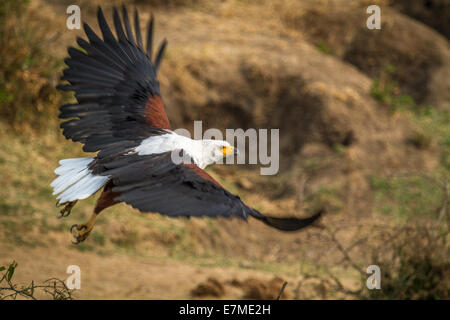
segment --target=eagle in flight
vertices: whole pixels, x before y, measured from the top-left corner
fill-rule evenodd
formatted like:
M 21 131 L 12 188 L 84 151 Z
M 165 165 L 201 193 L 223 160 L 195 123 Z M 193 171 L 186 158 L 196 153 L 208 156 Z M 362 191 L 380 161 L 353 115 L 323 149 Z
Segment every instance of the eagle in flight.
M 116 36 L 112 32 L 100 7 L 97 16 L 102 35 L 102 39 L 85 23 L 84 28 L 88 41 L 77 37 L 77 43 L 81 49 L 69 47 L 68 51 L 69 57 L 64 60 L 67 65 L 62 77 L 68 84 L 57 86 L 61 90 L 74 91 L 77 103 L 61 105 L 59 118 L 68 119 L 61 124 L 64 136 L 73 141 L 82 143 L 84 152 L 97 152 L 97 156 L 60 160 L 60 166 L 54 171 L 58 176 L 51 184 L 57 197 L 58 205 L 62 206 L 61 216 L 68 216 L 77 201 L 91 196 L 103 188 L 92 215 L 87 223 L 72 225 L 71 231 L 77 243 L 85 240 L 93 228 L 96 217 L 101 211 L 117 203 L 124 202 L 143 212 L 153 212 L 172 217 L 238 217 L 246 220 L 250 216 L 280 230 L 293 231 L 306 227 L 320 217 L 320 212 L 308 218 L 303 219 L 295 217 L 280 218 L 266 216 L 244 204 L 239 197 L 227 191 L 203 169 L 227 156 L 235 154 L 237 150 L 226 141 L 212 140 L 195 140 L 179 135 L 172 130 L 163 105 L 157 74 L 167 41 L 162 42 L 154 59 L 152 54 L 153 16 L 148 23 L 146 45 L 144 50 L 137 9 L 134 13 L 134 33 L 125 6 L 121 17 L 115 8 L 113 18 Z M 191 161 L 173 162 L 172 152 L 181 152 Z

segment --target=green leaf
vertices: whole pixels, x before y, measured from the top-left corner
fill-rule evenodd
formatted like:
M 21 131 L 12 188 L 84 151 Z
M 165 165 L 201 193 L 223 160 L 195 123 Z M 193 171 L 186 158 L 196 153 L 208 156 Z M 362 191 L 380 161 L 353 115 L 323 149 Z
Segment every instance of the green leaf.
M 11 263 L 8 269 L 8 272 L 7 277 L 8 281 L 10 281 L 15 271 L 16 266 L 17 268 L 17 263 L 13 262 L 12 265 Z
M 7 277 L 8 281 L 10 281 L 13 275 L 15 270 L 14 269 L 10 269 Z

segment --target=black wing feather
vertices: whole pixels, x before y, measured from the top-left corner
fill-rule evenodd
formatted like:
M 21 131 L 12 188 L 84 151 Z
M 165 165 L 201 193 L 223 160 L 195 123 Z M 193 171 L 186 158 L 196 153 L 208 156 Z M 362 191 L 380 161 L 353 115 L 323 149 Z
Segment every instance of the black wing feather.
M 146 52 L 150 59 L 152 59 L 152 53 L 153 35 L 153 28 L 154 18 L 152 13 L 148 24 L 147 31 L 147 39 Z
M 116 46 L 117 42 L 107 23 L 102 10 L 99 6 L 97 13 L 98 20 L 101 31 L 105 42 Z
M 140 30 L 139 15 L 137 10 L 135 7 L 134 14 L 135 28 L 135 32 L 137 44 L 140 48 L 143 48 L 142 38 Z
M 159 48 L 157 56 L 156 56 L 154 65 L 155 67 L 155 73 L 158 70 L 159 66 L 160 63 L 163 56 L 163 54 L 167 44 L 167 40 L 165 39 L 164 39 Z
M 96 165 L 100 170 L 99 174 L 110 176 L 114 185 L 112 191 L 119 194 L 115 200 L 122 201 L 143 212 L 155 212 L 172 217 L 185 216 L 231 217 L 235 216 L 246 220 L 249 215 L 272 227 L 285 231 L 293 231 L 301 229 L 311 224 L 319 218 L 321 211 L 310 218 L 280 218 L 268 217 L 245 205 L 239 197 L 230 193 L 218 184 L 206 179 L 198 174 L 198 170 L 193 170 L 190 166 L 174 164 L 171 159 L 171 152 L 160 154 L 143 156 L 138 154 L 126 155 L 119 155 L 115 157 L 98 161 Z
M 129 41 L 133 44 L 135 45 L 136 44 L 134 40 L 132 29 L 130 24 L 127 10 L 125 6 L 122 6 L 123 18 L 126 31 L 128 40 Z
M 161 96 L 159 85 L 156 76 L 156 69 L 160 62 L 162 54 L 161 48 L 154 64 L 144 50 L 139 25 L 139 16 L 135 10 L 134 21 L 136 41 L 129 20 L 127 10 L 123 6 L 122 13 L 122 20 L 116 8 L 113 13 L 114 26 L 117 36 L 113 34 L 100 7 L 98 11 L 98 21 L 103 39 L 98 36 L 87 24 L 83 25 L 88 41 L 78 38 L 77 43 L 84 51 L 70 47 L 68 51 L 70 57 L 65 60 L 68 67 L 64 71 L 61 79 L 66 81 L 70 84 L 57 86 L 60 90 L 75 90 L 75 97 L 78 103 L 60 107 L 60 118 L 64 119 L 75 118 L 61 124 L 65 137 L 83 143 L 85 151 L 92 152 L 99 151 L 112 153 L 111 148 L 121 141 L 126 141 L 127 145 L 136 145 L 143 139 L 155 134 L 160 134 L 164 132 L 155 130 L 148 124 L 145 107 L 148 99 L 157 96 Z M 163 42 L 162 49 L 166 46 Z M 149 34 L 153 32 L 151 27 Z
M 119 14 L 116 8 L 114 8 L 113 11 L 113 19 L 117 35 L 120 42 L 125 43 L 127 42 L 127 39 L 124 32 L 120 18 Z

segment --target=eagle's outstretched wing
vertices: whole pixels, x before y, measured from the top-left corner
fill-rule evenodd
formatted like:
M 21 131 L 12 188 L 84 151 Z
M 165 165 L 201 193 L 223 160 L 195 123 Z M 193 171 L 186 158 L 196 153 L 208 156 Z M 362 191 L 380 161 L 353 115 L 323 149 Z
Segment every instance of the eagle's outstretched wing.
M 320 213 L 306 219 L 296 218 L 277 218 L 267 217 L 245 205 L 238 196 L 231 194 L 208 174 L 194 164 L 175 164 L 171 158 L 171 152 L 148 155 L 139 155 L 134 148 L 151 135 L 165 134 L 170 125 L 162 101 L 156 74 L 166 43 L 162 43 L 154 61 L 152 61 L 152 37 L 153 19 L 149 21 L 146 54 L 143 47 L 140 31 L 138 12 L 134 12 L 135 36 L 131 27 L 126 9 L 123 7 L 123 24 L 116 8 L 113 15 L 117 38 L 113 35 L 100 8 L 98 10 L 98 20 L 103 39 L 99 38 L 88 25 L 83 24 L 89 42 L 78 37 L 77 42 L 82 49 L 69 48 L 70 58 L 64 60 L 68 66 L 64 71 L 62 79 L 68 81 L 68 85 L 59 86 L 64 90 L 74 91 L 77 103 L 62 106 L 60 117 L 65 119 L 74 118 L 61 124 L 65 137 L 84 144 L 83 151 L 92 152 L 100 151 L 85 170 L 95 176 L 106 176 L 112 183 L 112 192 L 117 195 L 113 200 L 117 202 L 122 201 L 144 212 L 156 212 L 170 216 L 191 216 L 228 217 L 235 216 L 245 219 L 252 216 L 275 228 L 288 231 L 300 229 L 310 224 L 319 217 Z
M 187 216 L 230 217 L 235 216 L 245 219 L 250 216 L 260 220 L 268 225 L 284 231 L 294 231 L 305 227 L 312 223 L 320 216 L 320 212 L 308 218 L 303 219 L 295 217 L 287 218 L 280 218 L 268 217 L 245 205 L 238 196 L 232 194 L 225 189 L 206 172 L 194 164 L 190 163 L 176 164 L 171 160 L 171 151 L 161 154 L 142 156 L 136 154 L 113 158 L 109 162 L 105 159 L 97 164 L 103 175 L 108 175 L 112 180 L 114 186 L 112 191 L 120 195 L 114 200 L 122 201 L 143 212 L 155 212 L 172 217 L 181 216 Z
M 144 51 L 140 30 L 138 12 L 134 11 L 134 35 L 125 7 L 123 7 L 123 25 L 118 12 L 115 8 L 113 15 L 117 38 L 113 35 L 106 21 L 101 8 L 98 9 L 98 22 L 103 36 L 103 40 L 85 23 L 84 29 L 89 41 L 77 37 L 77 43 L 82 49 L 68 48 L 69 57 L 65 61 L 68 66 L 64 71 L 62 79 L 70 83 L 58 87 L 63 90 L 74 91 L 77 103 L 65 105 L 60 108 L 60 118 L 74 118 L 61 124 L 65 137 L 84 144 L 83 150 L 87 152 L 101 151 L 112 148 L 126 148 L 127 144 L 132 144 L 171 127 L 165 112 L 156 75 L 166 44 L 164 39 L 153 62 L 152 60 L 153 16 L 148 25 L 147 43 Z

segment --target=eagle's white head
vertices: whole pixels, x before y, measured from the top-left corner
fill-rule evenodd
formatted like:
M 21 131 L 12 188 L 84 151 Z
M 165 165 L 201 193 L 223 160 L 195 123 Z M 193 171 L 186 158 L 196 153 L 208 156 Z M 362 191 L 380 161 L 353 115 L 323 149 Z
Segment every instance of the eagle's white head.
M 222 160 L 228 156 L 234 155 L 239 153 L 238 149 L 232 146 L 226 141 L 221 140 L 217 140 L 203 139 L 205 140 L 200 140 L 202 144 L 202 154 L 199 160 L 198 166 L 201 168 L 205 168 L 207 166 L 218 162 Z

